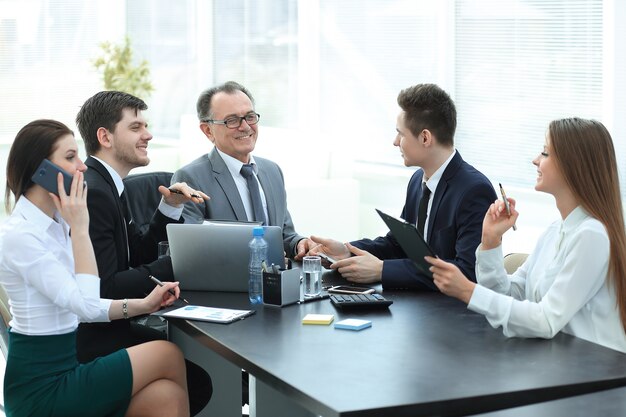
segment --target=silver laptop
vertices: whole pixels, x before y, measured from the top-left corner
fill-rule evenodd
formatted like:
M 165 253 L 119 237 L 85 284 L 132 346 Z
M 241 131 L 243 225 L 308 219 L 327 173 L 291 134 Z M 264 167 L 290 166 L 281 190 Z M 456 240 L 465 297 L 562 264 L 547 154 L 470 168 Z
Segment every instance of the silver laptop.
M 248 245 L 253 236 L 252 231 L 256 224 L 248 223 L 225 222 L 217 224 L 212 223 L 202 224 L 167 224 L 167 230 L 170 252 L 175 280 L 180 282 L 181 290 L 248 292 L 248 276 L 249 250 Z M 268 267 L 272 264 L 284 266 L 284 258 L 282 231 L 279 226 L 266 226 L 264 238 L 268 244 Z

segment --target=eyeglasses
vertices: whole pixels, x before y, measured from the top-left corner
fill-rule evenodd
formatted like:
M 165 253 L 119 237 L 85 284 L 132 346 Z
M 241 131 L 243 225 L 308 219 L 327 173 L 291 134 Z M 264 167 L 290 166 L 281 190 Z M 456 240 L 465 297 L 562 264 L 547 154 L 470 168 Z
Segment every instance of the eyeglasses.
M 245 120 L 248 125 L 253 125 L 257 124 L 260 118 L 259 113 L 251 112 L 242 117 L 236 116 L 230 116 L 223 120 L 203 119 L 202 121 L 206 123 L 217 124 L 225 125 L 227 128 L 234 129 L 240 127 L 243 120 Z

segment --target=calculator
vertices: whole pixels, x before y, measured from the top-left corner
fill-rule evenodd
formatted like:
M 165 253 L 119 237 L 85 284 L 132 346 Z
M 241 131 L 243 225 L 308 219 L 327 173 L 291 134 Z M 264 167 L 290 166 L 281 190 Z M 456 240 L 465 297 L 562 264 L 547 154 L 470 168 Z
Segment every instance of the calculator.
M 382 307 L 387 308 L 394 301 L 386 299 L 381 294 L 331 294 L 330 299 L 333 305 L 338 308 L 380 308 Z

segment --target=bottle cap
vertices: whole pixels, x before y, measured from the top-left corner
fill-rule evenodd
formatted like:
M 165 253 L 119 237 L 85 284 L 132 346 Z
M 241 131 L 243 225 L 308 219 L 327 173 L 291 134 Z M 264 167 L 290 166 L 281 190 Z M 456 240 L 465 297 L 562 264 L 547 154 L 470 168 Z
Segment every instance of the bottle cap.
M 264 236 L 264 230 L 262 226 L 257 226 L 253 228 L 253 236 Z

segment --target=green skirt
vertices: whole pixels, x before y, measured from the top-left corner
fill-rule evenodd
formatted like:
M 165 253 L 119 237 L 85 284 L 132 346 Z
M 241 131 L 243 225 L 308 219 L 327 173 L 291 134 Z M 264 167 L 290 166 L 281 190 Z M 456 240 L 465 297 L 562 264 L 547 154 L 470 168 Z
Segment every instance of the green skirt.
M 82 365 L 76 360 L 76 331 L 67 334 L 46 336 L 29 336 L 9 331 L 9 346 L 4 383 L 4 394 L 6 417 L 38 416 L 89 417 L 123 417 L 128 408 L 132 392 L 132 370 L 130 360 L 125 349 Z

